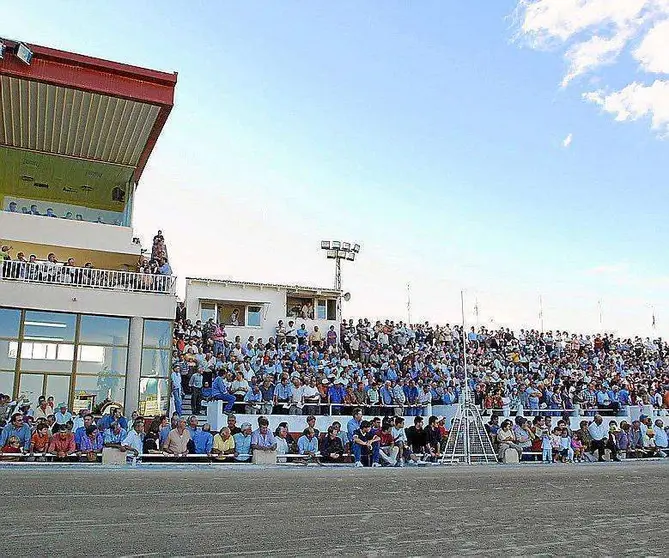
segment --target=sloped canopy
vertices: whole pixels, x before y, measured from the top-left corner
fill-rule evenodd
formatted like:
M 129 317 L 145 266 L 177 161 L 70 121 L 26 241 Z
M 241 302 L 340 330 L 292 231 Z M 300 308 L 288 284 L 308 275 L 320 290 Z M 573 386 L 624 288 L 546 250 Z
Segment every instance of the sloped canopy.
M 76 160 L 94 161 L 102 164 L 119 165 L 129 169 L 132 181 L 138 181 L 172 108 L 177 75 L 165 73 L 28 44 L 34 55 L 28 66 L 13 54 L 17 43 L 2 39 L 7 47 L 4 58 L 0 60 L 0 147 L 36 152 Z

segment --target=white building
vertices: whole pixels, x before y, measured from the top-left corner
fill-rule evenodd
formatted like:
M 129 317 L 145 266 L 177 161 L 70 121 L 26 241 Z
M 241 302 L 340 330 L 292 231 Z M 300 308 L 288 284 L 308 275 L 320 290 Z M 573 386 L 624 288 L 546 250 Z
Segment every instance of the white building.
M 14 55 L 16 43 L 3 40 L 7 48 L 0 62 L 0 244 L 6 247 L 11 260 L 0 263 L 0 392 L 35 404 L 40 395 L 53 396 L 57 403 L 66 402 L 71 409 L 99 407 L 104 401 L 124 404 L 127 415 L 135 408 L 148 415 L 168 410 L 170 354 L 175 301 L 175 278 L 169 274 L 157 276 L 134 273 L 143 250 L 132 228 L 133 198 L 143 170 L 172 107 L 176 76 L 31 45 L 33 58 L 29 65 Z M 74 258 L 66 268 L 61 264 L 69 258 Z M 48 261 L 51 253 L 59 263 Z
M 317 325 L 324 335 L 332 325 L 339 335 L 340 318 L 337 302 L 341 292 L 328 288 L 319 288 L 215 279 L 186 278 L 186 305 L 187 315 L 193 322 L 199 319 L 203 322 L 212 317 L 218 322 L 226 324 L 229 340 L 239 335 L 243 343 L 250 335 L 265 340 L 275 336 L 278 321 L 282 320 L 286 326 L 293 320 L 296 329 L 305 324 L 310 333 Z

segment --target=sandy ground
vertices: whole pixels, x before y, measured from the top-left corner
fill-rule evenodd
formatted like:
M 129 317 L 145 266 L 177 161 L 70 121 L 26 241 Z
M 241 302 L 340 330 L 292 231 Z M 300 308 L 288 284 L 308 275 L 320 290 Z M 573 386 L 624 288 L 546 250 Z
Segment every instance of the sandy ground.
M 669 533 L 669 460 L 664 462 L 574 465 L 540 465 L 385 469 L 321 468 L 316 467 L 162 466 L 115 469 L 91 466 L 49 467 L 5 466 L 0 468 L 0 491 L 5 515 L 0 527 L 0 556 L 116 556 L 319 555 L 405 556 L 486 555 L 669 556 L 667 537 Z

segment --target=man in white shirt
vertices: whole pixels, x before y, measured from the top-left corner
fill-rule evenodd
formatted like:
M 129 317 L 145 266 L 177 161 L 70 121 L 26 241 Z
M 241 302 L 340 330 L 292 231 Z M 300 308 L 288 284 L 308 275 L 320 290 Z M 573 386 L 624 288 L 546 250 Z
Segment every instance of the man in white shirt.
M 588 427 L 588 430 L 592 438 L 591 449 L 592 454 L 596 449 L 598 453 L 598 460 L 602 463 L 605 449 L 610 449 L 611 453 L 611 459 L 614 461 L 621 461 L 617 456 L 617 450 L 616 445 L 608 443 L 609 439 L 609 429 L 604 423 L 601 415 L 597 414 Z
M 141 455 L 143 452 L 144 430 L 144 420 L 138 417 L 133 423 L 133 427 L 121 443 L 121 450 L 126 452 L 127 459 Z

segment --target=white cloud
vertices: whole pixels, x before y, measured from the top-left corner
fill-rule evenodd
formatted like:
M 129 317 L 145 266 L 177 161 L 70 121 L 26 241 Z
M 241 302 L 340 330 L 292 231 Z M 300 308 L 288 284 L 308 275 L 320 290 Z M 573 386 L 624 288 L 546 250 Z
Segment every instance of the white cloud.
M 669 133 L 669 81 L 657 80 L 649 87 L 635 81 L 619 91 L 608 94 L 602 91 L 590 92 L 583 95 L 585 99 L 601 106 L 604 111 L 614 115 L 617 121 L 633 121 L 650 116 L 653 129 L 665 134 Z
M 623 53 L 630 52 L 637 61 L 642 72 L 654 74 L 669 74 L 669 0 L 519 0 L 517 11 L 519 22 L 519 35 L 534 48 L 548 48 L 561 50 L 568 66 L 560 86 L 565 87 L 578 76 L 594 72 L 603 66 L 616 63 Z M 653 129 L 669 133 L 669 105 L 667 81 L 656 80 L 650 85 L 637 76 L 635 81 L 616 91 L 609 92 L 605 89 L 584 93 L 583 98 L 599 105 L 619 121 L 629 121 L 650 117 Z
M 562 143 L 563 147 L 567 148 L 571 145 L 573 137 L 573 133 L 569 133 Z
M 645 71 L 653 73 L 662 73 L 669 74 L 669 18 L 658 23 L 648 32 L 638 48 L 634 53 L 635 58 L 640 62 L 641 66 Z
M 571 80 L 578 76 L 586 73 L 606 64 L 611 64 L 615 62 L 622 51 L 625 47 L 631 35 L 630 30 L 625 30 L 617 33 L 612 37 L 606 38 L 596 35 L 589 40 L 577 43 L 570 48 L 565 55 L 570 64 L 569 70 L 561 82 L 561 87 L 566 87 Z

